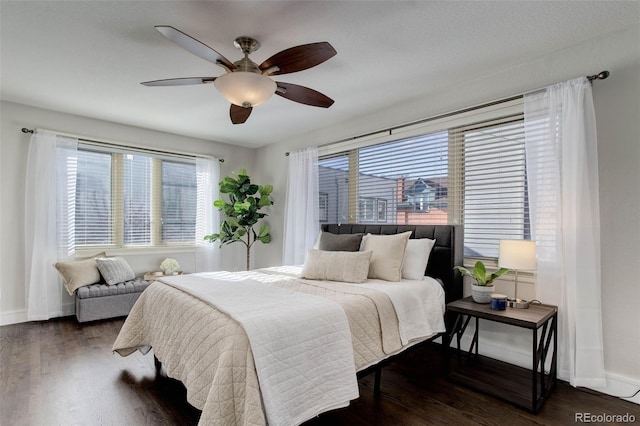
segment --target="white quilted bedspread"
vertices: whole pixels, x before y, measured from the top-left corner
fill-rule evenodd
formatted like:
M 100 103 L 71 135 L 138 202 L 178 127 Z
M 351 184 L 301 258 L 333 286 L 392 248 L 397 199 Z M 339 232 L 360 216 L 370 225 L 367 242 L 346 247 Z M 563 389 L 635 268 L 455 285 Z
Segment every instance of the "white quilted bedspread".
M 232 280 L 222 278 L 227 274 L 214 272 L 164 278 L 161 281 L 195 296 L 228 315 L 241 324 L 249 338 L 267 419 L 269 425 L 296 425 L 325 411 L 349 405 L 349 401 L 359 396 L 348 319 L 340 305 L 325 298 L 298 292 L 258 282 L 252 279 Z
M 156 281 L 144 291 L 132 309 L 112 348 L 123 357 L 140 349 L 144 354 L 152 347 L 156 356 L 161 360 L 168 376 L 181 380 L 187 390 L 187 400 L 202 412 L 199 425 L 263 425 L 267 423 L 261 398 L 261 392 L 252 349 L 247 334 L 239 322 L 209 304 L 183 291 Z M 267 271 L 228 273 L 235 280 L 250 279 L 281 288 L 323 297 L 339 304 L 347 315 L 356 370 L 360 370 L 402 349 L 398 320 L 391 299 L 383 292 L 357 285 L 329 282 L 301 280 Z

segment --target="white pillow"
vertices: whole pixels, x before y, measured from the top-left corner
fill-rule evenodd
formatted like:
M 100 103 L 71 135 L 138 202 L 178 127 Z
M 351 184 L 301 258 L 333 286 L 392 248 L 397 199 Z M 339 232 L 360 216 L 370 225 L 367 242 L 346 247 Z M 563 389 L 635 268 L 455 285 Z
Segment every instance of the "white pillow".
M 418 239 L 409 239 L 407 243 L 402 271 L 402 278 L 412 280 L 420 280 L 424 277 L 430 254 L 433 247 L 436 241 L 428 238 L 422 238 Z
M 326 251 L 309 249 L 302 272 L 302 277 L 315 280 L 325 280 L 356 283 L 363 283 L 367 278 L 372 252 L 356 252 Z
M 407 241 L 413 231 L 408 231 L 403 233 L 391 235 L 378 235 L 368 234 L 363 247 L 363 251 L 372 251 L 368 277 L 380 279 L 388 281 L 400 281 L 402 277 L 402 268 L 404 260 Z

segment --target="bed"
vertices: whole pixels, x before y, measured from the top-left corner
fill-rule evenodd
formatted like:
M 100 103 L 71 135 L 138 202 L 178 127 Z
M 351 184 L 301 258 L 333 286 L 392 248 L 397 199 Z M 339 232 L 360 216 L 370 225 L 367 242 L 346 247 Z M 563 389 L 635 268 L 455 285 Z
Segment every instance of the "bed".
M 168 375 L 181 381 L 187 389 L 187 400 L 202 412 L 199 424 L 284 425 L 299 424 L 323 412 L 348 405 L 349 401 L 358 397 L 357 375 L 379 370 L 381 365 L 411 347 L 439 336 L 444 332 L 444 304 L 462 297 L 462 279 L 452 268 L 462 262 L 462 230 L 459 226 L 437 225 L 324 225 L 321 230 L 332 235 L 366 234 L 396 236 L 411 231 L 410 238 L 435 240 L 426 269 L 427 278 L 391 283 L 376 279 L 354 284 L 337 281 L 299 278 L 308 267 L 280 267 L 233 273 L 217 272 L 168 278 L 150 285 L 142 294 L 131 311 L 113 347 L 123 357 L 138 350 L 147 354 L 151 348 Z M 404 296 L 400 290 L 403 286 L 422 293 L 420 297 Z M 339 269 L 339 261 L 330 270 Z

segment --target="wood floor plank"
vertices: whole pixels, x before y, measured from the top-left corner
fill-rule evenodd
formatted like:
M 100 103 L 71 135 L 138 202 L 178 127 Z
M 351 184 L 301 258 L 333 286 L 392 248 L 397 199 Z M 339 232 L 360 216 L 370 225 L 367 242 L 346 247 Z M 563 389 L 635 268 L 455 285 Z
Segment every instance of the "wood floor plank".
M 26 323 L 0 327 L 0 425 L 196 425 L 201 413 L 186 402 L 186 391 L 182 384 L 155 371 L 152 355 L 133 354 L 124 358 L 111 352 L 111 347 L 123 323 L 123 319 L 100 321 L 79 325 L 73 316 L 49 321 Z M 573 388 L 561 381 L 537 415 L 503 401 L 454 383 L 443 374 L 446 364 L 441 350 L 434 344 L 410 352 L 383 369 L 381 393 L 378 397 L 373 393 L 373 376 L 366 377 L 359 380 L 360 397 L 348 407 L 327 413 L 307 422 L 304 426 L 437 425 L 513 425 L 518 426 L 575 424 L 575 412 L 588 412 L 596 414 L 632 414 L 640 423 L 640 406 L 623 400 L 593 392 Z

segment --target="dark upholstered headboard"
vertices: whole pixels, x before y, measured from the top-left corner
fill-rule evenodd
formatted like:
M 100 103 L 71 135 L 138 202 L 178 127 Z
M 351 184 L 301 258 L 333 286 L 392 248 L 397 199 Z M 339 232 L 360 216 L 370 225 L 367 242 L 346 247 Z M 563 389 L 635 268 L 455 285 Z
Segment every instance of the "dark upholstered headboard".
M 447 303 L 462 298 L 463 294 L 462 285 L 462 277 L 460 273 L 453 270 L 454 266 L 463 264 L 463 231 L 462 226 L 456 225 L 378 225 L 356 224 L 323 224 L 320 228 L 324 231 L 336 234 L 369 233 L 379 235 L 387 235 L 400 233 L 412 230 L 411 238 L 427 238 L 437 240 L 431 253 L 425 274 L 431 277 L 441 279 L 444 284 Z

